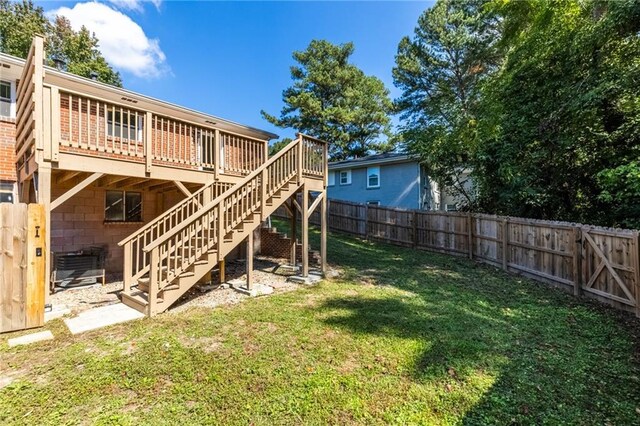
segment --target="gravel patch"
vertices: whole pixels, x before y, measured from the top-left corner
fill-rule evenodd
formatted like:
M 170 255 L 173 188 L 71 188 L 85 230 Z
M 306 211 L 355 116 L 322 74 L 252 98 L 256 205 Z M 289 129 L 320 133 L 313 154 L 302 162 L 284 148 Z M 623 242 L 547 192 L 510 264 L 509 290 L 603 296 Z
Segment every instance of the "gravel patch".
M 119 303 L 120 299 L 119 295 L 123 287 L 122 281 L 110 281 L 104 287 L 100 284 L 84 287 L 65 289 L 58 289 L 50 298 L 50 303 L 55 307 L 66 307 L 75 315 L 92 308 Z M 180 312 L 193 307 L 212 307 L 238 303 L 250 296 L 238 292 L 225 285 L 217 285 L 220 278 L 216 270 L 212 275 L 212 282 L 207 285 L 196 285 L 189 289 L 167 312 Z M 277 259 L 256 255 L 254 259 L 254 283 L 274 287 L 274 294 L 290 291 L 297 289 L 300 285 L 287 281 L 288 277 L 273 273 L 279 266 L 287 263 L 287 259 Z M 227 261 L 226 270 L 226 281 L 237 279 L 246 281 L 246 267 L 244 261 Z
M 224 285 L 209 285 L 201 287 L 197 285 L 188 290 L 167 312 L 180 312 L 195 307 L 207 307 L 212 308 L 218 306 L 238 303 L 250 297 Z M 286 276 L 274 274 L 273 272 L 279 265 L 288 262 L 284 259 L 278 259 L 256 256 L 254 260 L 254 270 L 253 275 L 254 283 L 274 287 L 274 294 L 295 290 L 301 286 L 288 281 Z M 246 282 L 246 266 L 244 261 L 229 261 L 226 266 L 226 281 L 237 279 Z M 220 279 L 216 270 L 212 275 L 212 282 L 217 283 Z
M 101 306 L 115 304 L 120 302 L 119 294 L 122 290 L 123 286 L 123 281 L 112 281 L 103 286 L 99 284 L 83 287 L 64 289 L 56 288 L 56 292 L 50 296 L 50 302 L 54 307 L 61 306 L 66 306 L 74 315 L 89 309 Z

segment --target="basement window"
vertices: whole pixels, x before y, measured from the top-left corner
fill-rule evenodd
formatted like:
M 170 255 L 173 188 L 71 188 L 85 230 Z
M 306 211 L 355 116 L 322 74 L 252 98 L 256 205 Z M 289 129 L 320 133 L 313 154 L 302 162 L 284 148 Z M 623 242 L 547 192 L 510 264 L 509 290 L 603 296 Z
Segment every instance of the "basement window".
M 106 191 L 105 202 L 105 222 L 142 222 L 142 195 L 140 192 L 118 191 Z

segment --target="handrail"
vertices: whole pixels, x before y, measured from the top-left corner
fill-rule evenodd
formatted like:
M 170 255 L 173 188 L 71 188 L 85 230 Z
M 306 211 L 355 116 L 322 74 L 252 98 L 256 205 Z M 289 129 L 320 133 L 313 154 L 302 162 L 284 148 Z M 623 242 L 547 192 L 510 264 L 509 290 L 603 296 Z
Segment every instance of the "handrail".
M 180 232 L 192 224 L 192 222 L 202 215 L 202 210 L 209 210 L 235 192 L 239 188 L 247 184 L 259 175 L 272 164 L 288 152 L 296 147 L 298 143 L 302 142 L 301 138 L 297 138 L 259 167 L 250 174 L 246 176 L 240 181 L 213 200 L 201 207 L 200 211 L 196 212 L 170 231 L 166 233 L 161 237 L 144 247 L 143 252 L 149 252 L 161 245 Z
M 122 246 L 137 236 L 150 228 L 168 216 L 175 211 L 181 208 L 183 203 L 187 202 L 201 194 L 202 192 L 220 182 L 215 181 L 207 184 L 191 194 L 190 196 L 183 199 L 178 203 L 165 212 L 161 215 L 157 217 L 147 224 L 132 233 L 124 239 L 118 242 L 118 246 Z
M 328 142 L 323 140 L 306 134 L 299 132 L 295 134 L 298 137 L 302 137 L 308 139 L 324 144 L 328 144 Z

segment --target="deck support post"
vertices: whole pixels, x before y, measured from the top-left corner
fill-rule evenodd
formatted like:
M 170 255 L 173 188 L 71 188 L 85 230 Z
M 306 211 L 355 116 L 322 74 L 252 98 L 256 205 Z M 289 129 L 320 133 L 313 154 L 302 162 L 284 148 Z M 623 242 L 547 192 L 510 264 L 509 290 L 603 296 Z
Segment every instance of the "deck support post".
M 247 277 L 246 282 L 246 286 L 247 290 L 252 290 L 253 280 L 253 266 L 254 248 L 254 244 L 253 231 L 250 231 L 247 237 L 246 248 L 246 273 Z
M 326 276 L 327 270 L 327 204 L 326 187 L 322 197 L 321 206 L 321 213 L 320 211 L 321 221 L 320 249 L 321 255 L 321 271 L 323 276 Z
M 309 242 L 309 216 L 308 212 L 309 208 L 309 192 L 306 186 L 307 185 L 303 185 L 302 194 L 302 263 L 302 277 L 307 277 L 309 274 L 308 254 Z
M 223 258 L 218 262 L 219 278 L 219 284 L 223 284 L 226 280 L 225 273 L 225 267 L 226 267 L 225 263 L 225 259 Z
M 291 236 L 290 259 L 290 263 L 292 267 L 296 267 L 296 247 L 297 225 L 297 210 L 294 204 L 294 201 L 296 194 L 293 194 L 291 198 L 291 213 L 290 228 Z

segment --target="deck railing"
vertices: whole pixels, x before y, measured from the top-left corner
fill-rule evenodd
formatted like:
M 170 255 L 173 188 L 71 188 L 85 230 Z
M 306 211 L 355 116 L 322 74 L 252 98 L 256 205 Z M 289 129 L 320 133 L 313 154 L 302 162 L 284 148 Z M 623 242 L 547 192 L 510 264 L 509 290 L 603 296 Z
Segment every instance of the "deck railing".
M 238 176 L 246 176 L 265 162 L 268 156 L 268 141 L 235 132 L 226 125 L 221 125 L 188 110 L 147 101 L 132 99 L 126 92 L 120 93 L 85 82 L 66 78 L 44 66 L 44 41 L 42 37 L 36 37 L 28 55 L 17 89 L 16 153 L 19 171 L 27 176 L 35 170 L 28 170 L 36 153 L 42 160 L 55 162 L 60 161 L 60 153 L 69 153 L 145 164 L 147 174 L 155 165 L 210 172 L 217 178 L 220 173 Z
M 59 90 L 58 101 L 52 100 L 59 108 L 59 133 L 56 138 L 63 150 L 88 154 L 94 152 L 132 161 L 146 162 L 148 166 L 159 165 L 226 173 L 237 175 L 247 175 L 266 161 L 266 142 L 246 136 L 138 109 L 132 107 L 66 91 Z

